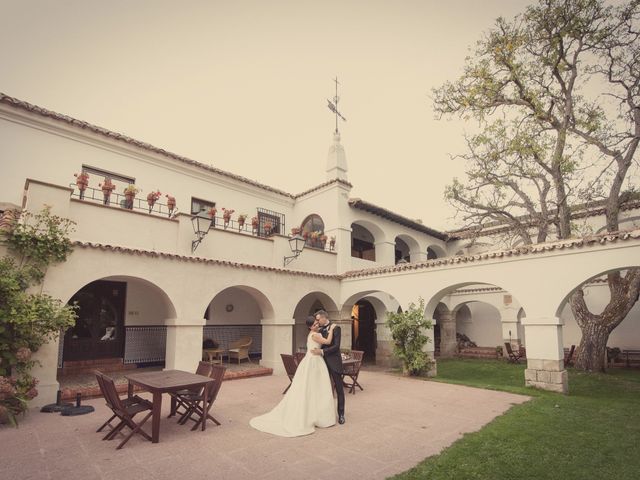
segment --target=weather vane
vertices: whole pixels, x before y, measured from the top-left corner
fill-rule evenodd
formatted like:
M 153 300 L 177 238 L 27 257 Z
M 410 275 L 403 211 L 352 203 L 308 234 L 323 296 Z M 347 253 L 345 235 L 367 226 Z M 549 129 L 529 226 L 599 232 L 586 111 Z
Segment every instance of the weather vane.
M 346 122 L 346 118 L 339 112 L 338 107 L 339 100 L 338 91 L 338 87 L 339 83 L 337 77 L 333 80 L 336 86 L 335 89 L 335 95 L 333 98 L 333 103 L 331 100 L 327 100 L 328 102 L 328 107 L 335 115 L 335 133 L 339 133 L 338 124 L 338 118 L 339 118 Z

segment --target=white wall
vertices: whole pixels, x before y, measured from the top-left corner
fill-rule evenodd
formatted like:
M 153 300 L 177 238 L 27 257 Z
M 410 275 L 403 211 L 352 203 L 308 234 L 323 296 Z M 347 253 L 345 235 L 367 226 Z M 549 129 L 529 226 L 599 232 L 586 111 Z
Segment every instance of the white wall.
M 471 302 L 467 304 L 468 309 L 461 308 L 456 317 L 456 322 L 457 332 L 465 335 L 479 347 L 494 347 L 503 344 L 501 320 L 500 315 L 497 309 L 491 305 L 483 302 Z
M 257 303 L 249 293 L 237 288 L 229 288 L 218 294 L 211 302 L 209 308 L 209 319 L 206 325 L 229 325 L 252 324 L 259 324 L 262 318 L 262 314 Z M 226 309 L 227 305 L 232 305 L 233 309 L 230 313 Z

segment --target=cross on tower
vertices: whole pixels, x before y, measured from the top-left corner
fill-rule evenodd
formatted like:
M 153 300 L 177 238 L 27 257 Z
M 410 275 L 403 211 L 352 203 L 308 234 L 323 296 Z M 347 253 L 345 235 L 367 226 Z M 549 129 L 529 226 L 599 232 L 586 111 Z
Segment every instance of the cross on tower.
M 338 91 L 338 85 L 340 84 L 336 76 L 336 78 L 332 80 L 335 82 L 335 95 L 333 98 L 333 103 L 331 100 L 327 100 L 328 102 L 328 107 L 335 115 L 335 133 L 339 133 L 338 124 L 338 118 L 339 118 L 346 122 L 346 118 L 339 112 L 338 107 L 339 100 Z

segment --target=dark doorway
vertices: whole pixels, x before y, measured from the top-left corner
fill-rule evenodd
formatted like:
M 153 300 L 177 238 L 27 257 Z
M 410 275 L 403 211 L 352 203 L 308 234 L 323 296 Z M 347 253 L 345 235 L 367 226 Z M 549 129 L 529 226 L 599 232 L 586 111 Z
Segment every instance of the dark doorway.
M 375 321 L 377 317 L 375 310 L 371 303 L 365 300 L 358 301 L 352 311 L 353 320 L 352 327 L 352 349 L 356 350 L 360 350 L 364 352 L 363 361 L 370 363 L 375 363 L 377 342 L 376 333 L 376 325 Z
M 124 350 L 124 322 L 126 291 L 126 282 L 96 281 L 85 286 L 72 297 L 68 304 L 78 303 L 76 324 L 66 332 L 64 340 L 63 359 L 67 361 L 88 360 L 103 358 L 122 358 Z

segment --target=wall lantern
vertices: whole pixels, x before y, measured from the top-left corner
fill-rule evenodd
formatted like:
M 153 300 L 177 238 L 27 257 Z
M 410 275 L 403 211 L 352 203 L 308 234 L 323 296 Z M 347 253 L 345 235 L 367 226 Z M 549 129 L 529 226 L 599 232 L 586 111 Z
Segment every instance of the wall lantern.
M 296 234 L 296 235 L 289 238 L 290 247 L 294 255 L 290 256 L 284 256 L 284 266 L 288 265 L 292 261 L 300 255 L 304 248 L 306 242 L 304 238 L 300 234 Z
M 200 216 L 196 215 L 191 217 L 192 224 L 196 235 L 196 240 L 192 240 L 192 253 L 194 253 L 196 249 L 203 239 L 207 234 L 211 226 L 212 222 L 212 218 Z

